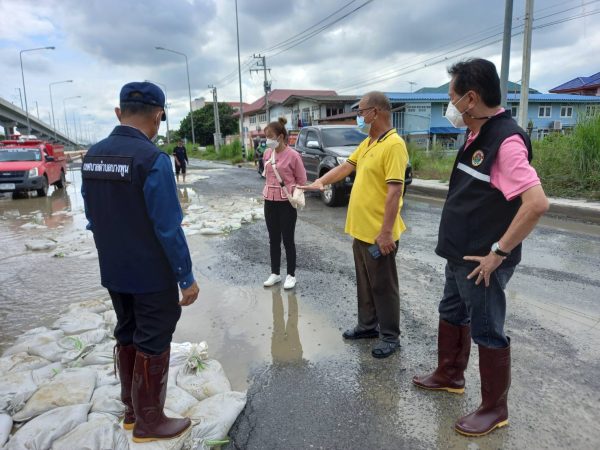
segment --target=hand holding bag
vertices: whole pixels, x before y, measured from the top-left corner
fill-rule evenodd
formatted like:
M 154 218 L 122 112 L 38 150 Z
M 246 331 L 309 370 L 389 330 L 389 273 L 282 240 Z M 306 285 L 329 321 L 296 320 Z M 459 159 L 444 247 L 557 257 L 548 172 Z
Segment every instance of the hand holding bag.
M 290 203 L 293 208 L 302 210 L 305 206 L 305 198 L 304 191 L 301 189 L 295 188 L 291 196 L 279 173 L 276 167 L 275 154 L 275 150 L 272 150 L 270 161 L 270 163 L 274 171 L 276 177 L 286 197 Z

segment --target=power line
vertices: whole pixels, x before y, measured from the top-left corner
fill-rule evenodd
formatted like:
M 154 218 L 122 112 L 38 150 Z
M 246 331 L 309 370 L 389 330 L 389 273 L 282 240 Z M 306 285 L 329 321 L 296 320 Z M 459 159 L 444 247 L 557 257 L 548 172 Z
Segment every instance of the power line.
M 499 42 L 503 39 L 498 39 L 470 49 L 455 55 L 449 56 L 452 53 L 469 46 L 474 45 L 497 36 L 503 33 L 497 33 L 487 37 L 451 50 L 440 55 L 437 55 L 397 69 L 386 74 L 381 74 L 373 78 L 341 87 L 337 90 L 341 92 L 355 89 L 386 81 L 415 71 L 433 65 L 455 58 L 494 44 Z M 600 13 L 600 10 L 593 11 L 563 18 L 556 21 L 538 25 L 533 27 L 533 29 L 539 29 L 577 19 L 593 15 Z M 512 36 L 518 36 L 523 31 L 514 32 L 523 25 L 514 26 Z M 422 64 L 422 66 L 413 70 L 405 71 L 410 68 Z M 569 8 L 558 13 L 563 13 L 577 8 Z M 538 20 L 558 14 L 554 13 L 542 17 Z M 438 59 L 438 61 L 430 63 L 426 62 Z M 596 0 L 588 3 L 594 3 L 600 0 Z

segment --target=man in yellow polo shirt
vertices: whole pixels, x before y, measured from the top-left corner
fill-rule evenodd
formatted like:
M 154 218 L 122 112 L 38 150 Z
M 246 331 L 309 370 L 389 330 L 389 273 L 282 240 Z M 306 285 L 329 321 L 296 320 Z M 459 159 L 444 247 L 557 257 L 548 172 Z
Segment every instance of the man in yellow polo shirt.
M 324 186 L 342 180 L 356 170 L 356 175 L 349 202 L 345 231 L 354 238 L 353 245 L 357 283 L 358 313 L 358 325 L 342 334 L 345 339 L 381 338 L 371 351 L 375 358 L 385 358 L 394 353 L 399 346 L 399 288 L 395 257 L 397 252 L 400 235 L 406 228 L 399 214 L 403 203 L 402 196 L 405 172 L 408 161 L 408 153 L 404 142 L 391 125 L 391 107 L 387 96 L 380 91 L 366 93 L 359 103 L 357 114 L 357 126 L 369 135 L 345 162 L 304 188 L 311 190 L 323 190 Z

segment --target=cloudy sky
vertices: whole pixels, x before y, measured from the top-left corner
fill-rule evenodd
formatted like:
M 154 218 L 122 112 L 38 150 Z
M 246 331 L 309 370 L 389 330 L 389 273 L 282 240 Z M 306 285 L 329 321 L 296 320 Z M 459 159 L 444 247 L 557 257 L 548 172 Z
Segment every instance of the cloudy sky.
M 55 45 L 56 50 L 23 53 L 29 111 L 36 116 L 36 100 L 41 120 L 49 121 L 50 108 L 49 83 L 70 79 L 75 81 L 52 86 L 55 113 L 60 127 L 64 127 L 63 104 L 67 106 L 70 122 L 74 111 L 99 139 L 108 133 L 116 123 L 113 110 L 118 103 L 118 90 L 127 81 L 150 79 L 166 85 L 169 99 L 171 128 L 176 128 L 189 109 L 185 59 L 175 54 L 154 50 L 157 45 L 188 54 L 192 96 L 211 98 L 207 86 L 215 83 L 222 101 L 239 101 L 234 0 L 0 0 L 0 97 L 20 106 L 18 87 L 22 89 L 19 50 Z M 447 82 L 446 67 L 456 60 L 476 56 L 492 59 L 500 67 L 501 42 L 504 14 L 504 0 L 422 0 L 418 1 L 384 0 L 238 0 L 243 92 L 243 101 L 251 103 L 261 95 L 263 75 L 249 72 L 254 63 L 253 54 L 266 54 L 273 88 L 333 89 L 342 94 L 360 94 L 373 89 L 398 92 L 409 92 L 425 86 L 437 86 Z M 600 70 L 600 0 L 535 0 L 531 86 L 543 92 L 577 76 L 588 76 Z M 510 80 L 520 81 L 525 0 L 514 0 L 513 29 Z

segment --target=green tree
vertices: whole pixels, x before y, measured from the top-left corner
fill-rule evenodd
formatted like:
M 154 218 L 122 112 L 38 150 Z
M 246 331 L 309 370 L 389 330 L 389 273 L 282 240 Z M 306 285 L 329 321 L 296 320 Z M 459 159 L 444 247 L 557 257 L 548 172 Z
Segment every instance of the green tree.
M 206 104 L 204 107 L 193 112 L 194 126 L 194 131 L 197 144 L 204 146 L 214 144 L 214 135 L 215 129 L 213 108 L 213 104 Z M 234 111 L 232 107 L 225 103 L 218 103 L 218 108 L 221 131 L 223 137 L 228 135 L 237 134 L 239 131 L 238 118 L 233 117 Z M 180 122 L 179 135 L 190 140 L 192 137 L 191 128 L 190 113 Z

